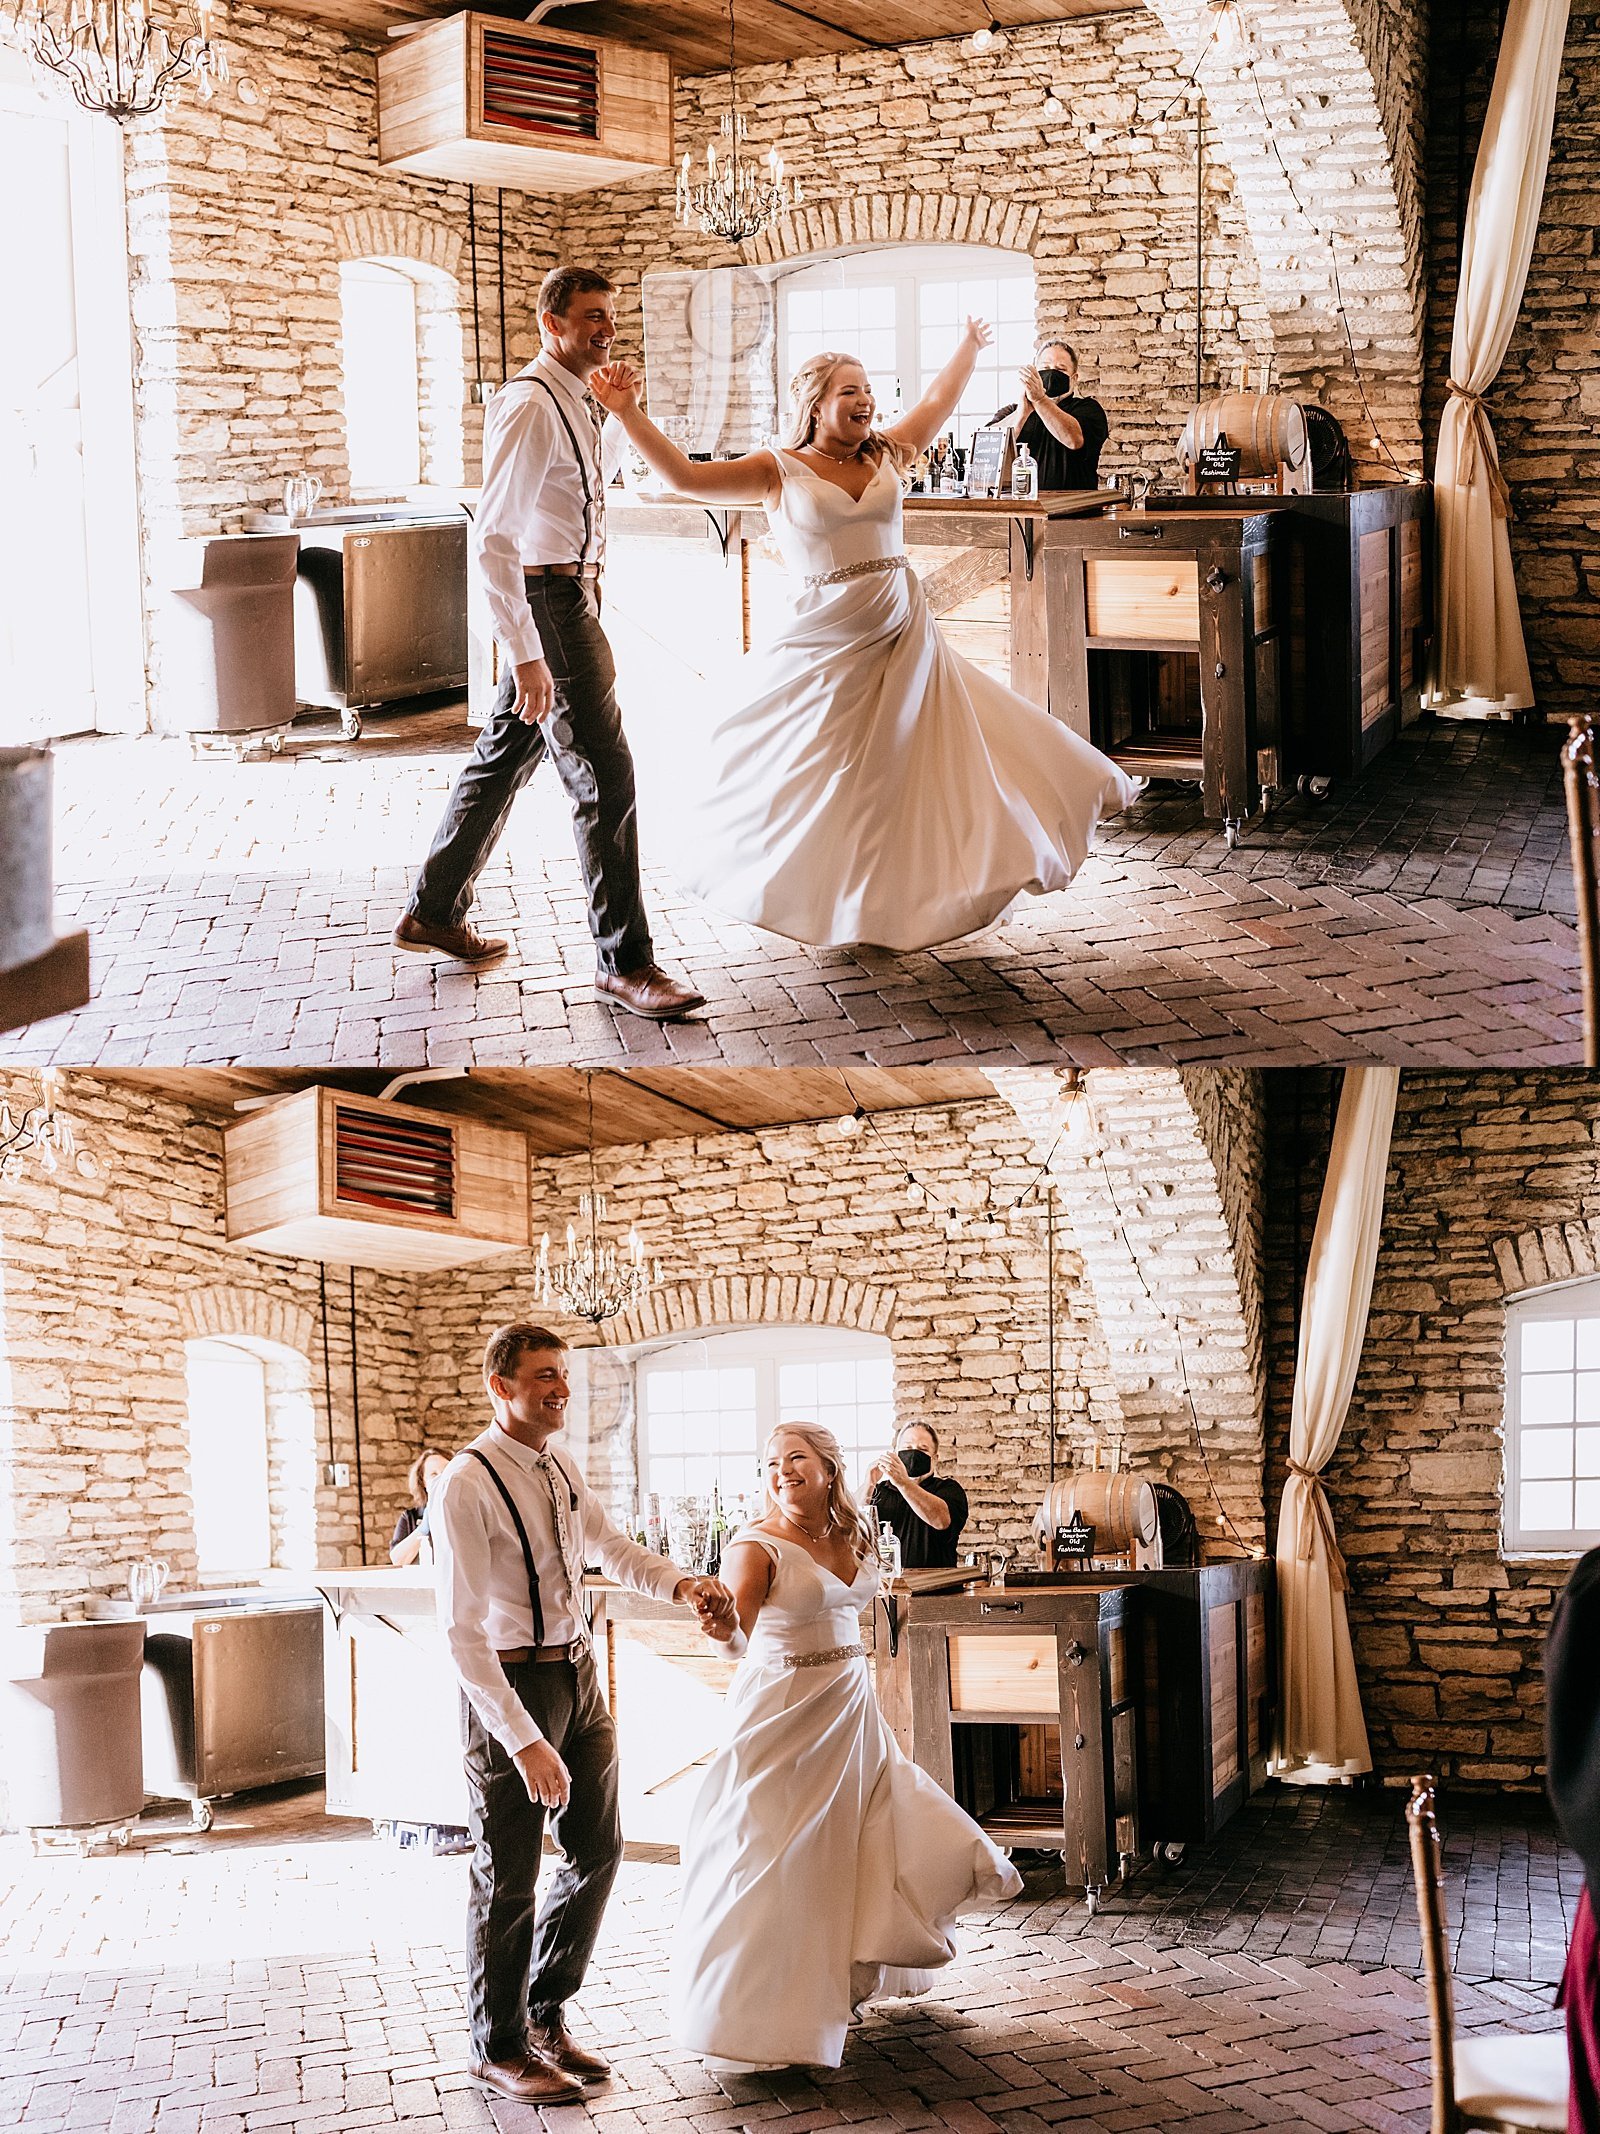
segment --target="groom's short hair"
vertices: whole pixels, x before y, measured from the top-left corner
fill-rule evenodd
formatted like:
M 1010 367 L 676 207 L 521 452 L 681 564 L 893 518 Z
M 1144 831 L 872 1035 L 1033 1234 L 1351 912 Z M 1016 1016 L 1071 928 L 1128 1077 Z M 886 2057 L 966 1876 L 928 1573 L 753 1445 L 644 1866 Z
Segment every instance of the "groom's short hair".
M 559 1334 L 543 1326 L 526 1322 L 514 1322 L 497 1328 L 487 1339 L 483 1361 L 483 1374 L 486 1385 L 493 1376 L 508 1380 L 513 1376 L 524 1353 L 541 1350 L 564 1351 L 569 1346 Z
M 558 265 L 547 274 L 540 288 L 537 300 L 537 312 L 541 318 L 548 312 L 564 317 L 573 299 L 578 295 L 596 292 L 615 293 L 615 285 L 605 274 L 594 268 L 570 265 Z

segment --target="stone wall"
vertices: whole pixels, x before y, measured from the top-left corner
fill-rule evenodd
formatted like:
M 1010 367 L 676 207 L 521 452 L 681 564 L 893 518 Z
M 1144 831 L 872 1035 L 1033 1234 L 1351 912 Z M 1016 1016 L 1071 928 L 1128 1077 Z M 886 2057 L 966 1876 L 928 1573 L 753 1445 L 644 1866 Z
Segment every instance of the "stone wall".
M 1537 704 L 1547 716 L 1592 709 L 1595 657 L 1600 652 L 1595 527 L 1600 507 L 1600 456 L 1594 445 L 1600 415 L 1600 229 L 1600 8 L 1580 1 L 1571 10 L 1545 197 L 1524 303 L 1500 376 L 1487 395 L 1502 465 L 1515 497 L 1511 538 Z M 1459 0 L 1455 8 L 1434 10 L 1428 151 L 1430 272 L 1426 412 L 1430 463 L 1449 370 L 1461 230 L 1496 54 L 1502 10 L 1495 0 Z
M 1407 1074 L 1401 1080 L 1371 1318 L 1348 1423 L 1325 1479 L 1350 1574 L 1349 1613 L 1376 1770 L 1396 1785 L 1423 1767 L 1463 1781 L 1520 1785 L 1536 1781 L 1542 1758 L 1542 1645 L 1552 1604 L 1571 1563 L 1501 1560 L 1500 1544 L 1505 1295 L 1563 1266 L 1514 1247 L 1540 1226 L 1589 1225 L 1600 1215 L 1600 1085 L 1578 1074 Z M 1337 1079 L 1319 1071 L 1268 1076 L 1270 1136 L 1266 1253 L 1271 1377 L 1269 1494 L 1274 1518 L 1284 1475 L 1299 1293 L 1327 1156 Z
M 93 1592 L 124 1591 L 128 1562 L 148 1554 L 169 1560 L 175 1588 L 192 1583 L 196 1559 L 187 1466 L 186 1340 L 220 1333 L 271 1346 L 277 1365 L 300 1364 L 273 1388 L 281 1449 L 271 1476 L 276 1548 L 286 1568 L 361 1560 L 355 1487 L 330 1489 L 320 1475 L 328 1442 L 316 1265 L 245 1252 L 223 1239 L 220 1127 L 170 1099 L 72 1074 L 65 1101 L 101 1174 L 27 1172 L 0 1200 L 0 1619 L 39 1620 Z M 362 1458 L 369 1560 L 383 1562 L 414 1444 L 414 1314 L 410 1282 L 361 1270 L 356 1277 Z M 354 1464 L 347 1282 L 343 1269 L 328 1272 L 333 1459 Z M 0 1072 L 0 1093 L 17 1112 L 38 1095 L 34 1078 Z M 303 1453 L 308 1396 L 316 1448 L 312 1473 Z M 286 1469 L 291 1443 L 302 1447 L 293 1474 Z

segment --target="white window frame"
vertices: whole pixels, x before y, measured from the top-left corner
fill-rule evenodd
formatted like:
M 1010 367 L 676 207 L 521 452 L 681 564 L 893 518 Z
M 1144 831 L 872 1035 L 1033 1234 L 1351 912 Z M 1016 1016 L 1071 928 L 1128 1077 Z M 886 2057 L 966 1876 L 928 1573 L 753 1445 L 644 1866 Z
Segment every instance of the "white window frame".
M 761 1492 L 760 1450 L 779 1416 L 779 1369 L 786 1362 L 890 1361 L 892 1372 L 893 1350 L 886 1337 L 850 1329 L 780 1325 L 716 1331 L 697 1336 L 673 1338 L 640 1353 L 636 1366 L 637 1466 L 641 1506 L 651 1494 L 648 1379 L 653 1371 L 753 1366 L 756 1376 L 756 1452 L 750 1490 L 753 1499 Z M 881 1450 L 891 1444 L 899 1417 L 892 1412 Z M 895 1394 L 891 1374 L 891 1410 Z
M 343 262 L 340 275 L 342 396 L 346 415 L 346 444 L 350 465 L 350 494 L 356 498 L 386 498 L 405 495 L 421 486 L 427 472 L 426 440 L 424 436 L 423 327 L 417 277 L 399 260 L 370 257 Z M 351 281 L 378 282 L 381 276 L 382 285 L 394 284 L 408 291 L 411 310 L 411 391 L 414 410 L 414 460 L 408 448 L 404 467 L 378 482 L 358 479 L 351 443 L 350 411 L 364 384 L 360 377 L 353 375 L 347 339 L 348 289 Z
M 920 398 L 922 379 L 918 293 L 922 283 L 957 276 L 1027 281 L 1035 294 L 1029 309 L 1029 356 L 1036 352 L 1036 274 L 1032 256 L 998 247 L 957 244 L 881 246 L 817 261 L 782 276 L 777 283 L 779 405 L 786 410 L 788 384 L 797 366 L 791 356 L 790 297 L 797 291 L 819 287 L 892 287 L 895 293 L 896 374 L 905 411 Z M 1001 388 L 990 414 L 1017 396 L 1004 385 L 1007 366 L 1001 365 Z M 971 432 L 960 419 L 951 421 L 959 444 L 966 445 Z M 952 329 L 948 354 L 954 354 L 959 323 Z M 887 422 L 891 411 L 884 405 L 879 419 Z
M 1523 1326 L 1541 1321 L 1592 1319 L 1600 1324 L 1600 1276 L 1548 1286 L 1508 1300 L 1506 1309 L 1502 1554 L 1507 1559 L 1534 1557 L 1572 1558 L 1600 1543 L 1600 1528 L 1536 1529 L 1523 1527 L 1520 1516 L 1524 1425 L 1522 1418 L 1523 1375 L 1521 1360 Z M 1600 1428 L 1600 1424 L 1573 1424 L 1573 1428 Z
M 8 116 L 60 118 L 66 133 L 80 438 L 85 472 L 85 564 L 88 595 L 91 702 L 86 708 L 89 726 L 56 704 L 24 722 L 13 707 L 0 705 L 0 742 L 12 743 L 78 731 L 141 731 L 146 723 L 143 575 L 135 442 L 134 367 L 122 138 L 118 124 L 43 95 L 19 52 L 0 50 L 0 124 Z
M 274 1539 L 271 1502 L 272 1432 L 268 1361 L 248 1339 L 209 1335 L 186 1344 L 187 1409 L 186 1434 L 189 1463 L 192 1526 L 194 1530 L 198 1576 L 204 1581 L 256 1578 L 273 1567 Z M 235 1456 L 241 1480 L 260 1490 L 259 1502 L 251 1507 L 251 1524 L 257 1527 L 263 1548 L 258 1561 L 238 1561 L 209 1558 L 203 1547 L 200 1516 L 201 1502 L 198 1470 L 213 1463 L 207 1451 L 196 1457 L 195 1363 L 204 1360 L 194 1352 L 228 1350 L 255 1369 L 260 1386 L 259 1449 L 254 1441 Z M 214 1417 L 205 1415 L 201 1426 L 208 1436 Z

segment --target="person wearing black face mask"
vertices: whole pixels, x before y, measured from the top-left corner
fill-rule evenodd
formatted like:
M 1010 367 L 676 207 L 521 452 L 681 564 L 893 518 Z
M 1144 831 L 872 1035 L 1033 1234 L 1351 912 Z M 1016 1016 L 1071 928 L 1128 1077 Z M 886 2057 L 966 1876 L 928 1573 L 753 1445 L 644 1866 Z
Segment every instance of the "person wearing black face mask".
M 1547 1789 L 1562 1837 L 1579 1858 L 1586 1873 L 1558 2001 L 1565 2011 L 1570 2074 L 1568 2127 L 1586 2134 L 1600 2134 L 1600 1891 L 1600 1670 L 1594 1657 L 1600 1646 L 1600 1547 L 1581 1558 L 1556 1606 L 1545 1653 Z
M 895 1450 L 878 1459 L 866 1479 L 873 1511 L 899 1538 L 903 1569 L 948 1568 L 957 1565 L 957 1543 L 969 1517 L 968 1499 L 960 1484 L 935 1472 L 939 1448 L 937 1434 L 926 1424 L 909 1422 L 896 1432 Z
M 992 421 L 1011 419 L 1017 445 L 1026 445 L 1037 464 L 1040 490 L 1092 489 L 1098 486 L 1098 461 L 1109 432 L 1109 422 L 1099 401 L 1076 394 L 1077 355 L 1067 344 L 1055 341 L 1039 348 L 1038 367 L 1024 367 L 1019 373 L 1024 395 L 1020 401 L 997 412 Z

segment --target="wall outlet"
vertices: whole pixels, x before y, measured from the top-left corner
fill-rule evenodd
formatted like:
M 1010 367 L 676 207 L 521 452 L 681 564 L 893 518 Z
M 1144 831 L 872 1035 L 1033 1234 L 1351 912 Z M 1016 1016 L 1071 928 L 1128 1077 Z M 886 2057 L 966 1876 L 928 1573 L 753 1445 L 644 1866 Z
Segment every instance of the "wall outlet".
M 348 1463 L 335 1462 L 326 1464 L 324 1469 L 325 1481 L 331 1486 L 337 1488 L 348 1487 L 350 1482 L 350 1467 Z

